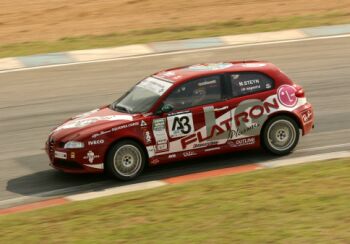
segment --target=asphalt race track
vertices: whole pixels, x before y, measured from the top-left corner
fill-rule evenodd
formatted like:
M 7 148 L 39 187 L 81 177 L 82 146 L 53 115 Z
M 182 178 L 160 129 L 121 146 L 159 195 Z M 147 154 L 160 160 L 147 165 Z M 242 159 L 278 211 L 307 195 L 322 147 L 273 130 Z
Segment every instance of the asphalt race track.
M 162 69 L 194 63 L 236 60 L 267 60 L 276 64 L 296 82 L 304 87 L 309 101 L 314 105 L 316 117 L 316 127 L 311 135 L 302 138 L 296 152 L 286 157 L 292 157 L 337 151 L 350 150 L 350 36 L 332 39 L 315 40 L 235 48 L 208 50 L 189 53 L 178 53 L 132 59 L 37 69 L 0 74 L 0 209 L 20 201 L 32 201 L 42 197 L 63 195 L 72 192 L 83 191 L 122 184 L 103 175 L 67 175 L 51 169 L 47 158 L 43 150 L 45 141 L 50 129 L 72 115 L 90 110 L 113 101 L 137 81 L 150 74 Z M 148 169 L 138 181 L 145 181 L 189 173 L 255 162 L 274 158 L 261 151 L 234 153 L 214 158 L 197 160 L 192 162 L 182 162 Z

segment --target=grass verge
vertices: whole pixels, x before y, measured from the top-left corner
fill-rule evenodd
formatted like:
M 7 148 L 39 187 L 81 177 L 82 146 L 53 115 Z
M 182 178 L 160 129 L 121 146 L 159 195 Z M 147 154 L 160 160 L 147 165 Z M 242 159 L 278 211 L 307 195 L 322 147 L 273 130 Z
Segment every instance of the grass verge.
M 350 242 L 350 217 L 349 213 L 350 195 L 350 159 L 342 159 L 252 172 L 238 175 L 221 177 L 178 185 L 172 185 L 150 190 L 108 197 L 82 202 L 77 202 L 57 207 L 0 217 L 0 243 L 12 243 L 14 239 L 19 243 L 59 243 L 70 242 L 93 243 L 231 243 L 251 242 L 318 243 Z
M 163 41 L 218 36 L 248 33 L 272 31 L 297 28 L 348 23 L 350 22 L 350 12 L 336 12 L 330 12 L 326 14 L 297 16 L 291 16 L 283 18 L 262 19 L 253 21 L 242 21 L 238 20 L 198 26 L 189 26 L 185 27 L 148 29 L 141 31 L 133 31 L 122 33 L 112 33 L 107 35 L 97 36 L 68 37 L 52 42 L 41 41 L 37 41 L 13 44 L 0 45 L 0 57 L 8 57 L 29 55 L 43 53 L 56 52 L 96 48 L 134 44 L 147 43 L 159 41 Z

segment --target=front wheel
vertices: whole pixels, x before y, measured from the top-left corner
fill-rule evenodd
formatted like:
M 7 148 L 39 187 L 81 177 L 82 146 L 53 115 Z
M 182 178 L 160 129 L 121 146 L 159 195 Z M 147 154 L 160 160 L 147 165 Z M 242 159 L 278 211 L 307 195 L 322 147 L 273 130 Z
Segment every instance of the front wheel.
M 299 140 L 300 134 L 299 128 L 296 122 L 291 118 L 287 116 L 278 116 L 268 121 L 262 132 L 262 139 L 263 147 L 268 151 L 274 154 L 279 155 L 286 155 L 293 151 L 297 144 Z
M 145 153 L 139 144 L 131 140 L 125 140 L 120 142 L 119 142 L 112 147 L 107 156 L 106 166 L 108 173 L 109 173 L 118 179 L 125 181 L 135 179 L 139 175 L 140 175 L 144 168 L 146 160 Z

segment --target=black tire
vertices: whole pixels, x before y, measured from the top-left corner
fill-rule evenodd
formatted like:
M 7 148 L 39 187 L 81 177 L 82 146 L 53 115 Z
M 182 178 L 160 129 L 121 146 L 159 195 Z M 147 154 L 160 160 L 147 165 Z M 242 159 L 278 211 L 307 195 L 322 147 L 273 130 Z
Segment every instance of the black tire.
M 262 145 L 265 150 L 273 154 L 278 155 L 286 155 L 292 152 L 298 143 L 300 135 L 299 127 L 295 120 L 288 116 L 278 116 L 268 120 L 265 125 L 262 132 L 261 137 Z
M 119 142 L 112 146 L 107 155 L 106 166 L 107 173 L 120 180 L 126 181 L 135 179 L 141 174 L 145 166 L 146 162 L 146 157 L 145 153 L 143 149 L 137 142 L 130 140 L 124 140 Z

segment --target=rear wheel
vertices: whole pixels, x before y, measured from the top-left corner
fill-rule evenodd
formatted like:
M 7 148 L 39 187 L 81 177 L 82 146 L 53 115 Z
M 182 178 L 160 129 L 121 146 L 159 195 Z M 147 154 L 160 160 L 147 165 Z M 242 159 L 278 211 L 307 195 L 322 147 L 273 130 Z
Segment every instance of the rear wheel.
M 141 146 L 137 143 L 131 140 L 126 140 L 119 142 L 112 147 L 107 156 L 106 168 L 109 173 L 118 179 L 126 181 L 134 179 L 141 174 L 144 168 L 146 160 L 144 151 Z
M 270 152 L 277 155 L 284 155 L 288 154 L 293 151 L 297 144 L 299 140 L 300 135 L 299 128 L 296 122 L 291 118 L 287 116 L 279 116 L 269 120 L 264 128 L 262 132 L 262 142 L 265 149 Z

